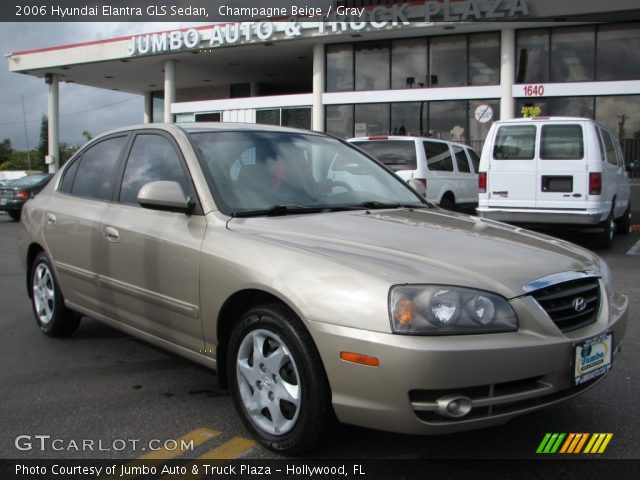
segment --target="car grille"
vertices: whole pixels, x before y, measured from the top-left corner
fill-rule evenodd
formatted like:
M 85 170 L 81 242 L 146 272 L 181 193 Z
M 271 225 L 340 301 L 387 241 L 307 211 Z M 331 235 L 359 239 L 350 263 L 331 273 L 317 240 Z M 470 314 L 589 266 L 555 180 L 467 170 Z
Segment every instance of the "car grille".
M 532 292 L 531 295 L 545 311 L 560 329 L 561 331 L 566 332 L 578 329 L 595 322 L 599 313 L 601 297 L 598 278 L 586 278 L 557 284 Z

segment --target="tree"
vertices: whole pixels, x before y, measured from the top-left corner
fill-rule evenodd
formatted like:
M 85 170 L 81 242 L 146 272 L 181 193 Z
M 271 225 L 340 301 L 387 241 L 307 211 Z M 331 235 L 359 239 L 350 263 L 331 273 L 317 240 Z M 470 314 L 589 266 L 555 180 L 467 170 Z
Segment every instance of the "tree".
M 1 143 L 0 144 L 0 164 L 1 164 L 11 159 L 12 148 L 10 139 L 6 139 Z
M 32 168 L 41 170 L 46 171 L 45 157 L 48 153 L 48 119 L 44 114 L 41 121 L 40 138 L 38 149 L 38 158 Z

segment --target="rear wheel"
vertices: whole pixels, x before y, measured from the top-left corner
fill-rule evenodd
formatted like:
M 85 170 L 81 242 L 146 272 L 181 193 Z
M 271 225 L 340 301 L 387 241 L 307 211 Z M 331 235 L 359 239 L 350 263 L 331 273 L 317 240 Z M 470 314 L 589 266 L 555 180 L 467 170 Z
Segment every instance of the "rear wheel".
M 624 213 L 616 222 L 616 233 L 623 235 L 629 235 L 631 228 L 631 206 L 629 201 L 628 206 Z
M 455 201 L 453 197 L 450 193 L 446 193 L 442 198 L 439 206 L 444 209 L 447 210 L 454 211 L 455 209 Z
M 8 211 L 8 214 L 12 220 L 17 221 L 19 221 L 21 217 L 21 211 L 19 210 L 10 210 L 12 211 Z
M 600 248 L 609 249 L 612 245 L 615 234 L 616 226 L 613 212 L 613 208 L 607 219 L 603 222 L 601 224 L 602 231 L 597 234 L 597 244 Z
M 229 342 L 228 373 L 232 397 L 235 405 L 245 425 L 263 445 L 281 453 L 294 454 L 311 448 L 323 436 L 332 415 L 329 388 L 320 357 L 310 336 L 297 316 L 282 305 L 273 304 L 253 308 L 244 314 L 234 328 Z
M 36 257 L 30 272 L 29 283 L 33 310 L 40 329 L 47 335 L 57 337 L 68 336 L 78 328 L 80 321 L 80 316 L 66 307 L 59 286 L 47 255 L 41 251 Z

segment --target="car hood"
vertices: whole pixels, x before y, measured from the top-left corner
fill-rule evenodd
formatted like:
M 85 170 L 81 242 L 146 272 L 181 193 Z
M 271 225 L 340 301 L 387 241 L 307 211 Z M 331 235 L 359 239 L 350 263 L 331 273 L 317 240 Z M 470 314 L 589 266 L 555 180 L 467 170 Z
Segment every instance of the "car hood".
M 560 272 L 575 271 L 600 271 L 599 258 L 593 253 L 567 242 L 501 223 L 461 214 L 456 214 L 437 209 L 397 209 L 246 218 L 233 218 L 228 223 L 228 228 L 239 233 L 258 236 L 261 242 L 276 243 L 285 247 L 303 249 L 387 279 L 391 284 L 418 283 L 438 283 L 490 290 L 511 298 L 525 294 L 523 286 L 529 282 Z

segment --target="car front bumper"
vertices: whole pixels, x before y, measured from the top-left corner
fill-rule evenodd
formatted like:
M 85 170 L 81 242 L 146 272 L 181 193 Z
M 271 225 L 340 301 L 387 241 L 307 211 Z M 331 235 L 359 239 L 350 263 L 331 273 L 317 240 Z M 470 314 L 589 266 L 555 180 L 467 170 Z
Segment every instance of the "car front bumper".
M 583 392 L 603 379 L 604 375 L 584 385 L 575 386 L 574 377 L 575 344 L 604 332 L 612 332 L 614 356 L 619 352 L 626 329 L 628 300 L 624 295 L 615 294 L 604 302 L 596 322 L 581 329 L 563 334 L 531 297 L 521 297 L 511 302 L 519 317 L 520 329 L 513 333 L 431 337 L 397 335 L 366 331 L 318 322 L 310 322 L 310 329 L 322 357 L 332 391 L 333 406 L 341 422 L 400 433 L 421 434 L 450 433 L 501 424 L 518 415 L 536 410 Z M 471 408 L 468 414 L 460 418 L 449 418 L 437 412 L 438 399 L 461 395 L 471 400 Z M 345 351 L 376 357 L 380 366 L 374 367 L 346 362 L 340 359 L 340 353 Z
M 565 224 L 585 226 L 597 226 L 603 219 L 603 215 L 606 219 L 606 214 L 601 211 L 583 210 L 534 210 L 536 209 L 498 208 L 478 207 L 475 212 L 479 217 L 507 223 L 536 224 Z

